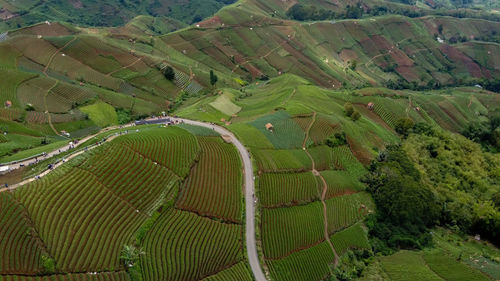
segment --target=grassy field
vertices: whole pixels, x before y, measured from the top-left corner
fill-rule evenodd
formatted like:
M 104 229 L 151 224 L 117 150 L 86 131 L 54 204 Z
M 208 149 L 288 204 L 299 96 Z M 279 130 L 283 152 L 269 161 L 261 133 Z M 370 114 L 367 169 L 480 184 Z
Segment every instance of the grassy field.
M 94 104 L 82 107 L 81 111 L 87 114 L 92 121 L 97 125 L 101 127 L 106 127 L 112 125 L 118 124 L 118 118 L 114 108 L 108 104 L 103 102 L 99 102 Z

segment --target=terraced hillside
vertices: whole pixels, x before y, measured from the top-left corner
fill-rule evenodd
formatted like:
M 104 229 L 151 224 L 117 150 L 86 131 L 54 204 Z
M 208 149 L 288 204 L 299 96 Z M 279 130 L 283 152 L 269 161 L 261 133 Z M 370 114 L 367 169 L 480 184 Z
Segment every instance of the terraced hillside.
M 2 21 L 0 25 L 0 31 L 11 29 L 22 26 L 31 25 L 43 21 L 62 21 L 80 25 L 91 26 L 118 26 L 126 23 L 135 17 L 141 15 L 146 15 L 158 22 L 148 23 L 144 18 L 137 20 L 138 26 L 146 24 L 155 30 L 167 32 L 181 28 L 188 24 L 199 21 L 213 14 L 224 5 L 234 2 L 230 0 L 188 1 L 183 2 L 175 1 L 115 1 L 99 2 L 83 0 L 67 1 L 39 1 L 35 0 L 23 1 L 18 1 L 6 0 L 1 2 L 1 9 L 0 13 Z M 165 23 L 171 25 L 165 29 Z
M 368 88 L 350 92 L 321 89 L 293 75 L 283 75 L 278 78 L 247 87 L 243 93 L 235 94 L 229 102 L 242 109 L 234 116 L 226 116 L 231 121 L 229 127 L 250 150 L 255 161 L 257 172 L 257 193 L 260 215 L 260 236 L 265 270 L 273 280 L 322 280 L 330 275 L 330 270 L 349 249 L 371 249 L 365 227 L 360 221 L 367 215 L 377 210 L 360 179 L 367 172 L 366 167 L 375 156 L 388 145 L 398 143 L 399 139 L 395 130 L 397 121 L 403 118 L 410 118 L 416 122 L 423 122 L 454 131 L 460 131 L 463 125 L 485 117 L 500 106 L 496 94 L 473 87 L 467 87 L 433 92 L 428 94 L 410 91 L 399 91 L 377 88 Z M 213 122 L 220 122 L 219 117 L 225 115 L 213 107 L 212 98 L 181 107 L 179 116 L 191 116 Z M 358 121 L 345 115 L 345 104 L 351 104 L 361 116 Z M 340 135 L 344 135 L 344 142 L 332 145 L 329 140 Z M 204 114 L 194 113 L 198 108 L 203 108 Z
M 226 143 L 218 136 L 196 136 L 181 128 L 140 127 L 140 132 L 122 136 L 71 160 L 46 177 L 23 186 L 11 193 L 7 191 L 0 193 L 2 215 L 0 219 L 2 235 L 1 250 L 0 280 L 42 280 L 36 275 L 51 274 L 50 280 L 131 280 L 125 271 L 131 263 L 135 272 L 144 280 L 199 280 L 205 278 L 219 280 L 233 280 L 231 276 L 238 276 L 239 280 L 252 280 L 245 262 L 244 248 L 242 240 L 241 171 L 240 159 L 234 147 Z M 201 205 L 187 199 L 196 196 L 209 185 L 211 192 L 223 192 L 226 199 L 216 198 Z M 130 248 L 141 249 L 142 254 L 133 259 L 126 258 Z M 234 169 L 230 177 L 220 178 L 221 169 Z M 215 163 L 225 163 L 225 167 L 217 167 Z M 167 259 L 169 263 L 161 262 Z

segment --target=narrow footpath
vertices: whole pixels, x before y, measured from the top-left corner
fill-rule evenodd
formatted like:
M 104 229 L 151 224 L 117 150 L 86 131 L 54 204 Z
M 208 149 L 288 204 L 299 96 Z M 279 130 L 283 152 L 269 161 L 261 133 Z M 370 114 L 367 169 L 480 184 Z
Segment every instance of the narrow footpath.
M 323 207 L 324 232 L 325 240 L 329 245 L 335 257 L 334 262 L 334 266 L 336 267 L 339 261 L 339 257 L 330 239 L 328 231 L 328 226 L 327 207 L 325 201 L 328 187 L 326 181 L 322 175 L 315 169 L 315 163 L 314 159 L 308 150 L 306 145 L 309 134 L 312 127 L 316 119 L 316 112 L 314 112 L 312 118 L 311 122 L 308 127 L 306 133 L 303 143 L 302 147 L 303 149 L 310 159 L 312 164 L 312 172 L 314 176 L 319 177 L 322 183 L 321 203 Z

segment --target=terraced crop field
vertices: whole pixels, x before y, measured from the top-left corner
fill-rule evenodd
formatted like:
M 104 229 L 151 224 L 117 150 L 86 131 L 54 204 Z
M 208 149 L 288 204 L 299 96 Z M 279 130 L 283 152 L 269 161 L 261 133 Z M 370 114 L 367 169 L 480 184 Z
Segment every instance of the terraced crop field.
M 142 129 L 138 126 L 138 132 L 123 135 L 101 146 L 76 157 L 43 178 L 24 185 L 12 193 L 0 192 L 0 247 L 2 258 L 0 264 L 0 281 L 79 280 L 130 281 L 121 256 L 126 245 L 135 245 L 145 253 L 138 262 L 143 280 L 236 280 L 252 280 L 244 254 L 242 218 L 242 193 L 241 166 L 239 155 L 233 146 L 222 141 L 219 136 L 195 136 L 180 127 Z M 65 274 L 42 277 L 29 277 L 37 274 L 65 272 Z M 196 200 L 199 196 L 212 197 L 212 201 Z M 187 206 L 194 211 L 182 210 Z M 54 266 L 50 267 L 46 261 L 52 262 Z
M 266 173 L 261 176 L 259 182 L 259 186 L 260 190 L 259 197 L 263 206 L 266 207 L 301 204 L 309 202 L 319 199 L 319 185 L 318 181 L 311 172 L 305 172 L 303 173 Z
M 232 146 L 223 142 L 220 137 L 199 137 L 198 140 L 201 150 L 198 161 L 193 168 L 181 191 L 177 204 L 177 208 L 188 210 L 205 216 L 209 216 L 232 222 L 241 222 L 241 217 L 242 213 L 239 199 L 243 196 L 240 189 L 234 187 L 241 186 L 242 182 L 239 171 L 242 169 L 239 156 Z

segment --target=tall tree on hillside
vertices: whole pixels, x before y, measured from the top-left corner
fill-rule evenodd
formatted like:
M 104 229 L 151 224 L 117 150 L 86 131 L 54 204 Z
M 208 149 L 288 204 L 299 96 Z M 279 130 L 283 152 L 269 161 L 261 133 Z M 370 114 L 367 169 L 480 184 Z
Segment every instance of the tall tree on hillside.
M 217 74 L 216 76 L 213 71 L 214 70 L 210 70 L 210 83 L 212 86 L 213 87 L 215 86 L 218 80 Z
M 175 73 L 174 69 L 170 66 L 167 66 L 164 71 L 164 75 L 167 80 L 173 81 L 175 78 Z

